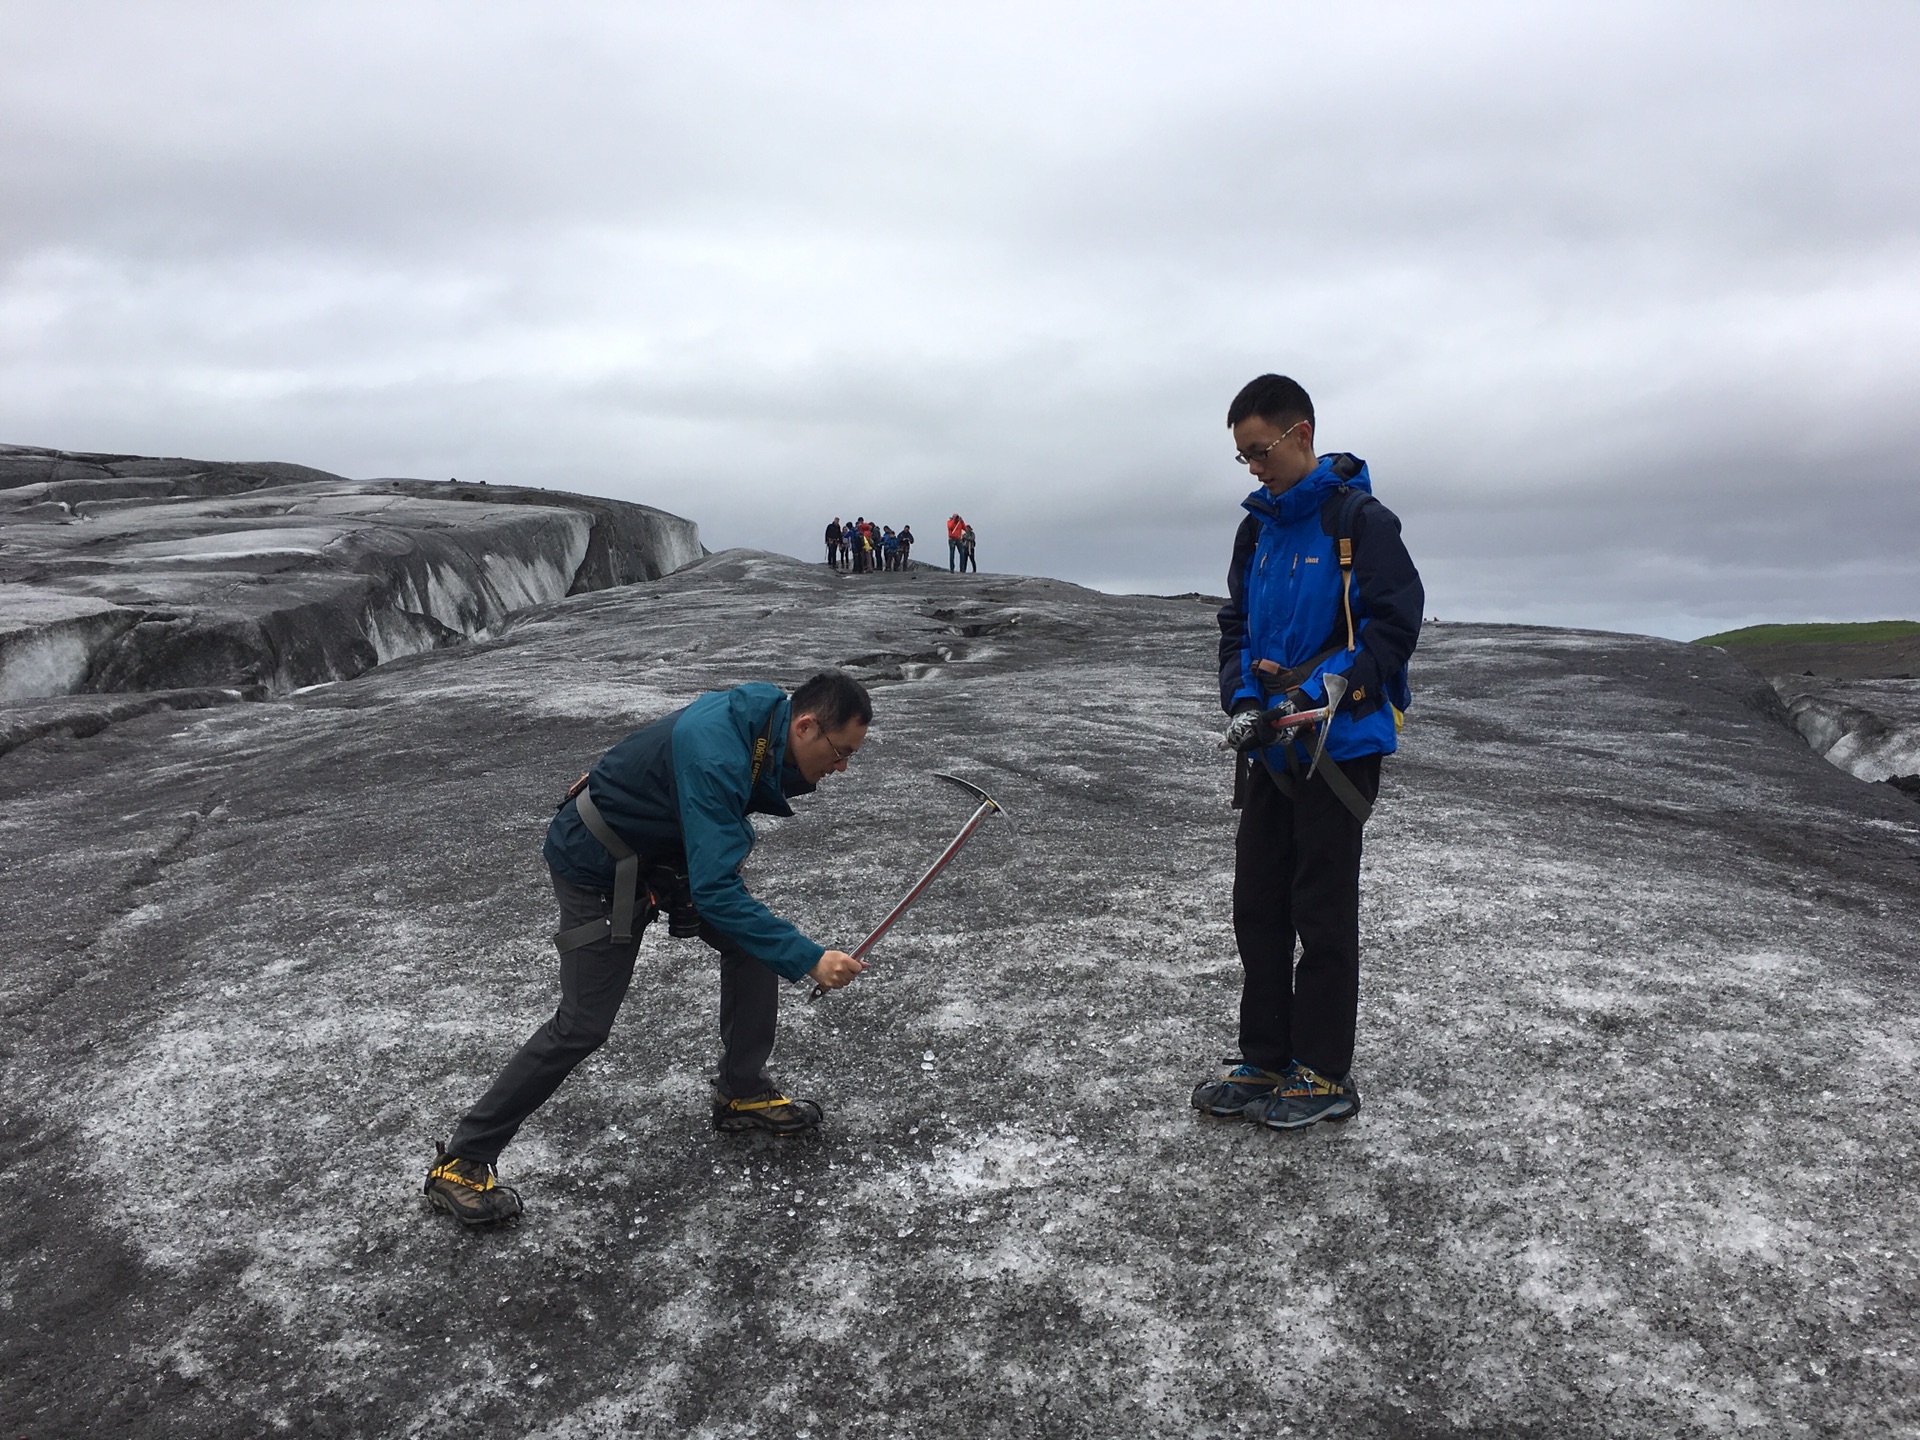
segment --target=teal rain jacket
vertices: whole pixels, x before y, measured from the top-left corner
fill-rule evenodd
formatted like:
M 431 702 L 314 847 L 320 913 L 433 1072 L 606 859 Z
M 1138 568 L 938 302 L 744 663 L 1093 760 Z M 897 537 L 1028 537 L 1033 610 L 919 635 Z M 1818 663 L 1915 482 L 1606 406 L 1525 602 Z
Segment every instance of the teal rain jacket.
M 707 693 L 685 708 L 654 721 L 609 750 L 587 775 L 588 792 L 608 825 L 642 855 L 657 863 L 685 862 L 695 906 L 704 920 L 786 979 L 799 980 L 813 968 L 825 950 L 748 893 L 740 874 L 756 838 L 749 814 L 793 815 L 788 797 L 812 792 L 785 755 L 791 699 L 775 685 L 751 682 L 734 689 Z M 613 885 L 613 859 L 587 829 L 571 799 L 560 808 L 548 830 L 542 854 L 555 873 L 577 885 L 607 891 Z M 754 744 L 764 735 L 769 742 L 757 782 L 752 780 Z

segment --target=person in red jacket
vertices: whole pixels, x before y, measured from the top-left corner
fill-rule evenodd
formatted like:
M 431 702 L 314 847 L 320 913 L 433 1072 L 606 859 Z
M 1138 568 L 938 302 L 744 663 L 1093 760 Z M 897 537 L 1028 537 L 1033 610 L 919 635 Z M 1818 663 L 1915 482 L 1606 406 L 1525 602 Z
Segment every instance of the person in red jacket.
M 949 517 L 946 527 L 949 540 L 949 564 L 950 572 L 958 569 L 962 553 L 962 543 L 967 525 L 957 512 Z

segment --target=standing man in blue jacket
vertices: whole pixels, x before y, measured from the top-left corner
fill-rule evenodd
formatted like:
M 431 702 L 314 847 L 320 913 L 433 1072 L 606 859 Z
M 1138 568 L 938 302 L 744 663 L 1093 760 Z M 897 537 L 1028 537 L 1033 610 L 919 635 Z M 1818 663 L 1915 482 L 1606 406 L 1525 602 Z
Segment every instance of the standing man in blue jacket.
M 774 1048 L 778 981 L 810 979 L 829 988 L 843 988 L 866 966 L 809 938 L 749 894 L 739 874 L 755 840 L 750 814 L 793 815 L 789 798 L 810 793 L 826 774 L 843 770 L 864 741 L 873 713 L 865 687 L 838 671 L 817 674 L 790 697 L 773 684 L 753 683 L 709 694 L 649 724 L 608 751 L 568 796 L 549 827 L 543 851 L 560 905 L 560 1005 L 552 1018 L 535 1031 L 459 1124 L 427 1175 L 430 1202 L 468 1224 L 487 1224 L 520 1214 L 519 1196 L 494 1178 L 496 1159 L 524 1122 L 606 1038 L 628 989 L 644 927 L 664 909 L 675 935 L 694 933 L 720 953 L 720 1061 L 713 1083 L 713 1125 L 720 1130 L 810 1131 L 822 1122 L 820 1104 L 784 1096 L 764 1068 Z
M 1193 1106 L 1214 1116 L 1243 1116 L 1278 1130 L 1352 1118 L 1361 1103 L 1352 1075 L 1359 992 L 1359 882 L 1362 830 L 1378 792 L 1381 757 L 1394 751 L 1400 716 L 1410 702 L 1406 668 L 1421 626 L 1425 593 L 1392 512 L 1372 497 L 1367 465 L 1350 454 L 1316 455 L 1314 409 L 1305 389 L 1287 377 L 1268 374 L 1249 382 L 1234 399 L 1227 414 L 1239 460 L 1261 484 L 1245 501 L 1228 577 L 1230 599 L 1218 614 L 1221 699 L 1230 717 L 1226 742 L 1239 755 L 1233 919 L 1243 969 L 1238 1060 L 1193 1092 Z M 1288 713 L 1325 706 L 1333 674 L 1346 681 L 1321 745 L 1321 727 L 1276 728 Z

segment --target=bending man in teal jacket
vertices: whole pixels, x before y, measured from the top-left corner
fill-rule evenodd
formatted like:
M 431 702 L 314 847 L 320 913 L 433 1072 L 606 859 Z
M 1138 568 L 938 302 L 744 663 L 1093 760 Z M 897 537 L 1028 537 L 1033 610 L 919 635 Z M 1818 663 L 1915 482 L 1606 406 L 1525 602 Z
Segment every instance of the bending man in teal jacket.
M 788 698 L 777 686 L 755 683 L 708 694 L 636 732 L 607 752 L 561 805 L 543 845 L 559 903 L 561 1004 L 554 1015 L 532 1035 L 460 1123 L 429 1172 L 425 1190 L 433 1204 L 469 1224 L 491 1223 L 521 1213 L 517 1192 L 496 1182 L 493 1165 L 521 1125 L 606 1038 L 629 986 L 644 926 L 663 908 L 676 935 L 696 933 L 721 956 L 721 1059 L 714 1083 L 715 1128 L 793 1133 L 817 1128 L 823 1115 L 819 1103 L 785 1097 L 764 1072 L 774 1046 L 778 980 L 810 979 L 833 989 L 849 984 L 866 966 L 843 952 L 825 949 L 749 894 L 739 874 L 755 839 L 749 814 L 792 815 L 789 798 L 811 792 L 826 774 L 843 769 L 863 742 L 873 714 L 866 690 L 845 674 L 825 671 Z

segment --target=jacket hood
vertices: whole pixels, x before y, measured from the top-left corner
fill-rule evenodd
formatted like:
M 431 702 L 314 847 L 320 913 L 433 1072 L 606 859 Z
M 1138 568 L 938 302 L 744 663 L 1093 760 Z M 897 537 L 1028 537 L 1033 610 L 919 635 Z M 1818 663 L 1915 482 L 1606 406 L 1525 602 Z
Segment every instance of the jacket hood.
M 1276 499 L 1263 484 L 1243 501 L 1243 509 L 1290 524 L 1316 511 L 1332 491 L 1344 485 L 1371 494 L 1370 478 L 1365 461 L 1345 452 L 1335 452 L 1320 457 L 1314 469 Z

